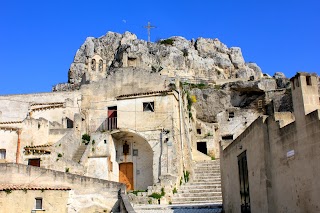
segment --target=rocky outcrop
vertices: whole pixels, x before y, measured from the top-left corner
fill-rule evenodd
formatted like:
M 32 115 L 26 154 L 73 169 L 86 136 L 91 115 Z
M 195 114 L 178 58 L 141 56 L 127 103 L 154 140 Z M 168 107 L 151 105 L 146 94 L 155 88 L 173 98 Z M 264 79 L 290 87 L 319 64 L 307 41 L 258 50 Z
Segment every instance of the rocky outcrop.
M 229 48 L 217 39 L 213 39 L 199 38 L 195 40 L 186 40 L 185 38 L 177 36 L 154 43 L 137 39 L 136 35 L 129 32 L 122 34 L 112 32 L 108 32 L 107 34 L 99 38 L 88 37 L 78 50 L 70 67 L 68 77 L 68 83 L 74 85 L 80 85 L 84 83 L 95 81 L 99 81 L 99 79 L 107 77 L 110 72 L 114 72 L 117 68 L 128 67 L 135 67 L 140 68 L 172 77 L 180 77 L 192 79 L 205 79 L 213 81 L 217 79 L 242 78 L 248 78 L 260 79 L 262 76 L 262 70 L 255 64 L 245 63 L 240 47 L 233 47 Z M 53 88 L 57 91 L 68 88 L 72 89 L 74 87 L 62 85 Z
M 282 88 L 290 88 L 290 80 L 287 78 L 286 77 L 284 74 L 285 73 L 280 72 L 276 72 L 273 77 L 276 81 L 277 85 L 277 88 L 281 89 Z

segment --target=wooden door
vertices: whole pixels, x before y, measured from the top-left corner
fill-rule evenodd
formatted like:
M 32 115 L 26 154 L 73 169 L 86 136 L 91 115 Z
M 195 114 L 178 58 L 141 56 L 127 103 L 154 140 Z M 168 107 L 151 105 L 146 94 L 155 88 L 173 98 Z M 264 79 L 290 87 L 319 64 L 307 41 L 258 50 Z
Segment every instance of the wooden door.
M 132 190 L 134 189 L 133 180 L 133 163 L 129 162 L 130 163 L 121 163 L 119 167 L 119 182 L 124 183 L 126 186 L 127 190 Z

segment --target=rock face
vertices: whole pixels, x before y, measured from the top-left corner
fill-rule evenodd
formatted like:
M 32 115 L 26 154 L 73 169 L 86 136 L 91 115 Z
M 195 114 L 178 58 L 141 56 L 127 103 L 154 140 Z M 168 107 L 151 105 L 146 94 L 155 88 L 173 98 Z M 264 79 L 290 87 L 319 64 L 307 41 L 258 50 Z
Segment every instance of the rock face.
M 273 77 L 276 80 L 277 86 L 279 89 L 284 88 L 290 88 L 290 80 L 286 78 L 287 77 L 283 74 L 285 73 L 280 72 L 276 72 Z
M 99 79 L 107 77 L 109 73 L 114 71 L 118 68 L 127 67 L 136 67 L 155 72 L 172 77 L 178 76 L 190 79 L 204 79 L 211 80 L 235 78 L 253 78 L 256 80 L 262 78 L 262 71 L 256 64 L 246 63 L 242 55 L 241 49 L 237 47 L 233 47 L 229 48 L 217 39 L 213 39 L 199 38 L 195 40 L 186 40 L 185 38 L 176 36 L 154 43 L 137 39 L 136 35 L 129 32 L 122 34 L 112 32 L 108 32 L 107 34 L 99 38 L 88 37 L 83 44 L 78 50 L 70 67 L 68 83 L 76 85 L 80 85 L 87 82 L 98 81 Z M 57 91 L 63 88 L 73 88 L 66 86 L 56 86 L 53 90 Z

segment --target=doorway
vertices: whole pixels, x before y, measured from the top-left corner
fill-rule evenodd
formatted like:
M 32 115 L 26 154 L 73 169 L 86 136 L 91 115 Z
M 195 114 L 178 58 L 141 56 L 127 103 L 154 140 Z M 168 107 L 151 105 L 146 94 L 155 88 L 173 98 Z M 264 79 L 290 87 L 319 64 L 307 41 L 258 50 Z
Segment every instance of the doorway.
M 127 162 L 129 163 L 121 163 L 119 166 L 119 182 L 124 183 L 126 186 L 127 190 L 132 190 L 134 189 L 133 170 L 133 163 L 131 162 Z
M 117 106 L 112 106 L 114 107 L 108 107 L 108 123 L 107 127 L 108 129 L 109 130 L 117 129 Z
M 207 143 L 205 142 L 197 142 L 197 150 L 201 152 L 202 152 L 202 153 L 207 155 Z
M 248 171 L 247 160 L 246 151 L 245 151 L 239 155 L 238 158 L 239 177 L 240 183 L 240 187 L 241 205 L 241 213 L 251 213 L 250 204 L 249 184 L 248 177 Z

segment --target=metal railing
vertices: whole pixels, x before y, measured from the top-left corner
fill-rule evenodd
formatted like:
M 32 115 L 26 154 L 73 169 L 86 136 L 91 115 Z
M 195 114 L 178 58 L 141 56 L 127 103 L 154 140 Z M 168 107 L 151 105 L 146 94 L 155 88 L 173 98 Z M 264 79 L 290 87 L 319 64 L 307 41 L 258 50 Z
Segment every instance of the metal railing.
M 117 129 L 117 117 L 110 117 L 112 118 L 108 118 L 104 120 L 100 126 L 99 125 L 98 131 L 108 131 L 110 130 Z

